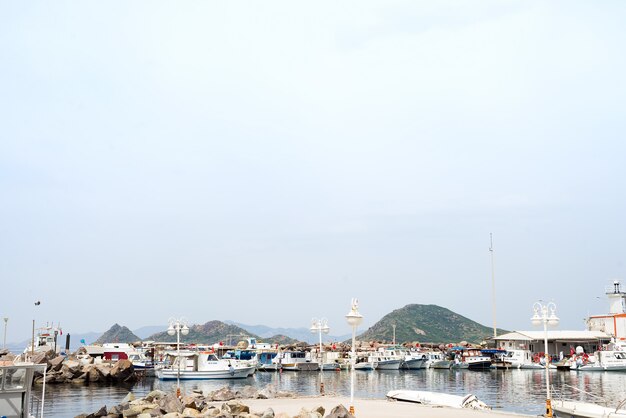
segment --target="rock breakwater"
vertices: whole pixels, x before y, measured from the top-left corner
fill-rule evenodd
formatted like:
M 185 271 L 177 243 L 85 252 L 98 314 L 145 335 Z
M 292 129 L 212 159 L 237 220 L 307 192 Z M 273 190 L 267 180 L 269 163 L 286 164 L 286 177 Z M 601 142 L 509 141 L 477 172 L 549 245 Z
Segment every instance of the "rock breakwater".
M 338 405 L 327 415 L 324 407 L 320 406 L 310 409 L 304 408 L 296 415 L 291 415 L 281 412 L 275 413 L 274 409 L 270 407 L 262 411 L 252 411 L 245 403 L 245 399 L 295 398 L 295 394 L 288 392 L 278 392 L 273 385 L 269 385 L 263 389 L 258 391 L 251 387 L 246 387 L 238 391 L 232 391 L 228 386 L 204 395 L 201 391 L 195 391 L 190 394 L 179 396 L 175 393 L 168 393 L 157 390 L 151 392 L 145 397 L 136 399 L 132 393 L 128 394 L 120 404 L 108 408 L 104 406 L 94 413 L 78 415 L 74 418 L 94 418 L 98 417 L 115 418 L 135 417 L 140 418 L 162 417 L 167 418 L 194 418 L 198 417 L 215 418 L 354 418 L 343 405 Z
M 69 357 L 58 355 L 53 351 L 49 351 L 44 353 L 37 353 L 29 360 L 36 364 L 46 364 L 46 374 L 36 372 L 34 383 L 43 383 L 44 379 L 47 384 L 51 383 L 74 383 L 78 384 L 85 383 L 134 383 L 143 376 L 135 371 L 132 364 L 129 360 L 121 360 L 114 362 L 101 362 L 97 363 L 92 359 L 73 359 Z M 7 362 L 12 362 L 18 360 L 15 355 L 8 353 L 0 354 L 0 361 Z

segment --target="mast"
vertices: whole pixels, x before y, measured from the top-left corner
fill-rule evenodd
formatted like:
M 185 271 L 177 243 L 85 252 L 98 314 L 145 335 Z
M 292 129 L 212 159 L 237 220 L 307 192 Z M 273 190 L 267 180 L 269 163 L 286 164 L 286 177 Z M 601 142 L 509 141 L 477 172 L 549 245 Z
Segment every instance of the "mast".
M 491 259 L 492 281 L 492 305 L 493 327 L 493 334 L 494 338 L 497 337 L 496 318 L 496 302 L 495 279 L 494 255 L 493 244 L 492 233 L 490 233 L 490 246 L 489 250 L 491 254 Z

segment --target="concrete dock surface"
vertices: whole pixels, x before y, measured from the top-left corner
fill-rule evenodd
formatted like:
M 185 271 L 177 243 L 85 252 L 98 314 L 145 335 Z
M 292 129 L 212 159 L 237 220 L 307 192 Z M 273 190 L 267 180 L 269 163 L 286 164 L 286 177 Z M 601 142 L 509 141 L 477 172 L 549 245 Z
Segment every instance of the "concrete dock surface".
M 432 418 L 513 418 L 533 417 L 536 415 L 527 415 L 501 411 L 485 410 L 457 409 L 456 408 L 427 406 L 414 403 L 393 401 L 389 401 L 385 399 L 354 399 L 355 414 L 356 418 L 411 418 L 415 417 Z M 317 396 L 313 397 L 282 398 L 262 399 L 242 399 L 241 402 L 249 406 L 251 412 L 262 412 L 272 407 L 276 415 L 285 413 L 292 417 L 299 414 L 303 408 L 309 411 L 320 406 L 325 407 L 325 414 L 329 414 L 335 406 L 342 405 L 348 410 L 350 403 L 350 399 L 346 397 L 326 396 Z

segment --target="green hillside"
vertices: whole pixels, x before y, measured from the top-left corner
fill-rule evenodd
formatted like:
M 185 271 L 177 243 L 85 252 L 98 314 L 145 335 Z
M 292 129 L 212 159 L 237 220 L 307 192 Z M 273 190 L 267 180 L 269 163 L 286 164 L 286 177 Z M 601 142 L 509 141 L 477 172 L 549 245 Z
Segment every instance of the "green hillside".
M 435 305 L 410 304 L 400 309 L 395 310 L 385 316 L 357 338 L 363 341 L 371 341 L 375 340 L 392 342 L 393 338 L 393 325 L 396 325 L 395 338 L 397 343 L 411 342 L 430 343 L 457 343 L 463 341 L 478 343 L 493 335 L 493 329 L 482 325 L 442 307 Z M 508 331 L 498 330 L 498 335 Z
M 181 342 L 189 343 L 208 344 L 212 344 L 222 342 L 229 345 L 234 344 L 249 337 L 260 339 L 258 336 L 254 335 L 235 325 L 230 325 L 220 321 L 214 320 L 201 325 L 193 325 L 189 326 L 189 332 L 187 336 L 180 335 Z M 150 336 L 145 340 L 151 340 L 159 342 L 176 342 L 176 335 L 171 336 L 165 331 Z

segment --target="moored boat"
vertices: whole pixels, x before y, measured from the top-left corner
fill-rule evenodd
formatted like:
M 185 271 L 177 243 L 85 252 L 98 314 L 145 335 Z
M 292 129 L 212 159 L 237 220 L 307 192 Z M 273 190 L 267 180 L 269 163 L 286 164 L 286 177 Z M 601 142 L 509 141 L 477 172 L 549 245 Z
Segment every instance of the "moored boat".
M 225 359 L 219 359 L 214 352 L 194 352 L 168 353 L 168 356 L 174 358 L 173 362 L 169 366 L 156 368 L 156 376 L 161 380 L 174 380 L 179 379 L 183 380 L 202 379 L 233 379 L 246 378 L 254 374 L 256 369 L 255 366 L 250 365 Z
M 287 371 L 314 371 L 319 370 L 319 363 L 312 361 L 309 353 L 301 351 L 282 351 L 272 359 L 272 363 L 275 364 L 277 369 L 281 369 Z
M 474 370 L 489 370 L 491 366 L 491 359 L 489 356 L 482 354 L 480 349 L 461 347 L 456 347 L 452 349 L 456 353 L 455 355 L 454 364 L 450 367 L 454 368 Z

